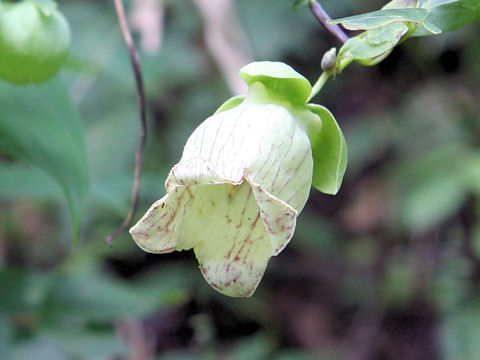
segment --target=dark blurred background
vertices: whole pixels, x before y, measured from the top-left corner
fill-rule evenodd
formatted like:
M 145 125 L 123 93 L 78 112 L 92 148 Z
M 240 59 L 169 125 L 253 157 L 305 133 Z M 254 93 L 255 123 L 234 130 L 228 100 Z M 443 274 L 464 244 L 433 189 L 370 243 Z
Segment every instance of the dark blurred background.
M 70 247 L 70 219 L 62 194 L 46 176 L 31 168 L 24 170 L 33 181 L 19 189 L 8 183 L 0 184 L 0 359 L 17 360 L 107 359 L 112 360 L 260 359 L 289 360 L 325 359 L 384 360 L 480 360 L 480 202 L 480 27 L 478 23 L 444 35 L 409 39 L 376 67 L 353 64 L 327 84 L 314 101 L 330 108 L 344 131 L 349 148 L 349 163 L 342 188 L 337 196 L 327 196 L 313 189 L 306 207 L 299 218 L 296 233 L 288 247 L 270 262 L 260 286 L 251 298 L 230 299 L 213 291 L 203 279 L 192 252 L 153 255 L 142 252 L 125 232 L 110 249 L 103 239 L 118 226 L 129 209 L 134 161 L 139 129 L 135 87 L 128 57 L 111 1 L 70 1 L 61 1 L 59 6 L 70 22 L 74 39 L 70 61 L 61 74 L 82 114 L 86 131 L 91 184 L 80 244 Z M 253 60 L 285 61 L 313 82 L 321 74 L 320 61 L 324 52 L 340 43 L 318 23 L 308 9 L 292 12 L 293 0 L 238 0 L 234 1 L 140 0 L 127 3 L 141 52 L 148 99 L 149 136 L 142 182 L 141 214 L 165 192 L 163 185 L 169 170 L 179 159 L 187 136 L 224 101 L 232 95 L 245 89 L 236 76 L 239 67 Z M 379 9 L 384 1 L 323 1 L 332 18 Z

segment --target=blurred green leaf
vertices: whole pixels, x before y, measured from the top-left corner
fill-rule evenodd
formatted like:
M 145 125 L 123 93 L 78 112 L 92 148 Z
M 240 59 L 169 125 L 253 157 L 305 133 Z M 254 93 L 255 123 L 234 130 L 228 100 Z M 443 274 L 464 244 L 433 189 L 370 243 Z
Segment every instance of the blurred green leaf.
M 125 344 L 121 342 L 112 329 L 108 332 L 93 331 L 87 328 L 81 329 L 67 329 L 59 327 L 52 329 L 42 329 L 37 337 L 20 342 L 16 344 L 15 348 L 10 351 L 8 357 L 2 357 L 2 360 L 23 360 L 27 359 L 44 360 L 61 360 L 82 359 L 89 360 L 111 358 L 122 355 L 127 355 L 129 352 Z
M 427 15 L 427 10 L 418 8 L 406 8 L 402 9 L 388 9 L 371 12 L 333 20 L 329 21 L 334 24 L 340 24 L 348 30 L 369 30 L 385 26 L 392 23 L 397 22 L 406 23 L 404 22 L 422 23 Z
M 253 360 L 260 360 L 267 359 L 272 350 L 272 346 L 271 341 L 267 335 L 262 333 L 257 333 L 243 340 L 237 342 L 231 351 L 229 355 L 229 360 L 242 360 L 246 359 Z
M 460 234 L 455 234 L 449 238 L 449 248 L 443 252 L 444 260 L 441 266 L 434 275 L 430 290 L 430 297 L 443 314 L 460 309 L 468 300 L 471 289 L 471 280 L 469 277 L 472 270 L 471 264 L 468 259 L 462 256 L 462 240 Z
M 477 196 L 480 196 L 480 152 L 475 149 L 468 153 L 462 160 L 463 171 L 466 184 L 470 191 Z
M 413 36 L 423 36 L 432 35 L 432 32 L 444 32 L 456 30 L 461 27 L 470 23 L 480 21 L 480 2 L 477 0 L 427 0 L 422 4 L 422 8 L 428 9 L 428 13 L 423 26 L 416 30 Z
M 9 359 L 8 355 L 11 349 L 10 343 L 13 331 L 12 332 L 12 327 L 10 325 L 7 317 L 3 315 L 3 314 L 0 308 L 0 359 Z
M 87 328 L 75 330 L 70 329 L 65 331 L 67 329 L 60 327 L 46 330 L 44 337 L 57 347 L 69 355 L 69 359 L 106 359 L 123 356 L 127 357 L 130 352 L 125 342 L 116 334 L 113 326 L 107 331 L 95 331 Z
M 340 188 L 346 168 L 347 162 L 347 145 L 342 132 L 331 112 L 326 108 L 322 106 L 314 104 L 308 104 L 307 108 L 322 118 L 322 129 L 318 135 L 311 139 L 314 163 L 313 178 L 312 185 L 319 190 L 327 194 L 336 194 Z
M 406 228 L 414 232 L 422 232 L 438 224 L 456 212 L 467 197 L 469 189 L 465 180 L 464 161 L 467 157 L 468 152 L 460 146 L 447 145 L 438 148 L 413 161 L 409 160 L 405 166 L 397 168 L 398 174 L 401 185 L 401 189 L 398 195 L 399 199 L 401 220 Z
M 15 314 L 27 314 L 38 316 L 43 320 L 55 323 L 57 319 L 81 319 L 81 323 L 92 321 L 112 321 L 123 316 L 142 316 L 162 306 L 176 305 L 184 302 L 187 298 L 186 293 L 190 282 L 189 273 L 177 265 L 174 275 L 167 276 L 165 271 L 149 273 L 149 278 L 138 279 L 135 283 L 122 281 L 90 268 L 94 263 L 81 263 L 74 267 L 75 274 L 69 273 L 62 274 L 51 272 L 32 272 L 4 269 L 0 271 L 0 313 Z
M 50 338 L 48 337 L 39 336 L 32 340 L 22 342 L 16 345 L 12 351 L 9 358 L 6 360 L 23 360 L 27 359 L 44 360 L 70 360 L 73 358 L 67 354 L 61 347 Z
M 4 200 L 11 200 L 21 198 L 49 199 L 57 200 L 62 198 L 62 193 L 59 187 L 43 172 L 37 168 L 27 166 L 15 163 L 0 163 L 0 172 L 2 175 L 0 183 L 0 197 Z
M 477 359 L 480 352 L 480 303 L 467 304 L 455 311 L 448 313 L 442 324 L 439 343 L 445 360 L 464 360 Z
M 82 213 L 88 185 L 88 174 L 85 151 L 84 134 L 78 111 L 69 96 L 66 88 L 57 78 L 46 83 L 21 87 L 10 85 L 5 82 L 0 82 L 0 148 L 0 152 L 4 153 L 36 166 L 51 176 L 61 187 L 67 199 L 71 213 L 73 226 L 73 238 L 78 240 Z
M 309 4 L 309 0 L 295 0 L 294 4 L 292 5 L 292 9 L 293 11 L 297 11 L 302 9 L 308 6 Z
M 406 305 L 411 300 L 415 293 L 417 277 L 417 265 L 415 261 L 416 259 L 407 253 L 398 253 L 397 251 L 388 263 L 388 268 L 385 276 L 383 293 L 389 307 Z
M 149 289 L 141 288 L 109 277 L 101 273 L 82 276 L 60 276 L 55 279 L 55 284 L 51 287 L 44 305 L 44 311 L 48 311 L 53 317 L 77 317 L 85 320 L 110 321 L 123 316 L 134 316 L 145 315 L 158 307 L 165 302 L 161 290 L 154 292 Z
M 2 299 L 0 306 L 0 313 L 14 314 L 15 313 L 33 313 L 43 304 L 47 297 L 50 287 L 55 279 L 48 274 L 36 273 L 32 273 L 6 268 L 0 270 L 0 299 Z

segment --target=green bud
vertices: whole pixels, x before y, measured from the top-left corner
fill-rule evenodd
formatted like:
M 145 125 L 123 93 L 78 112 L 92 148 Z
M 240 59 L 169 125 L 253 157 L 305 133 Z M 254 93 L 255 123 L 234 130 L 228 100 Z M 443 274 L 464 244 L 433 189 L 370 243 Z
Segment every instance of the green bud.
M 37 83 L 45 81 L 56 73 L 68 55 L 70 43 L 70 31 L 67 21 L 57 10 L 55 2 L 44 0 L 27 0 L 19 2 L 0 2 L 0 77 L 15 84 Z

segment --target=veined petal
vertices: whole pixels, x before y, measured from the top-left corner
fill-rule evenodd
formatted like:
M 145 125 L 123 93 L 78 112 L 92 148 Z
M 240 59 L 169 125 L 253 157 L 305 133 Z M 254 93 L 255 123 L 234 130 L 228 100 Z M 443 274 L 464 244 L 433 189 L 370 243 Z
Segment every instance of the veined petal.
M 191 203 L 195 200 L 194 205 L 198 205 L 200 196 L 195 195 L 206 185 L 225 184 L 232 186 L 239 185 L 244 179 L 233 181 L 218 176 L 206 160 L 198 158 L 193 158 L 181 161 L 173 167 L 166 181 L 167 195 L 155 202 L 141 219 L 130 230 L 131 235 L 139 246 L 145 251 L 153 253 L 163 253 L 191 249 L 194 245 L 194 239 L 187 236 L 181 236 L 179 229 L 191 224 L 183 224 L 185 218 L 189 216 L 198 218 L 203 212 L 202 208 L 195 207 L 192 214 Z M 223 196 L 228 196 L 225 191 Z M 221 191 L 215 195 L 220 195 Z
M 272 245 L 272 255 L 278 255 L 286 246 L 292 237 L 295 229 L 297 211 L 289 205 L 281 200 L 273 196 L 261 186 L 257 184 L 251 183 L 251 185 L 260 214 Z
M 229 296 L 248 296 L 253 293 L 263 275 L 268 261 L 272 254 L 272 244 L 263 222 L 251 186 L 245 181 L 242 185 L 234 186 L 229 184 L 201 186 L 192 187 L 194 200 L 184 216 L 184 220 L 178 234 L 178 238 L 187 238 L 191 240 L 204 277 L 217 290 Z
M 306 133 L 297 123 L 289 111 L 281 106 L 271 110 L 271 127 L 264 134 L 258 155 L 250 163 L 246 175 L 251 183 L 259 184 L 275 197 L 283 201 L 300 213 L 307 201 L 310 190 L 312 178 L 313 161 L 310 141 Z
M 274 104 L 256 104 L 242 103 L 234 108 L 217 114 L 209 118 L 198 127 L 187 141 L 180 163 L 190 160 L 197 162 L 201 158 L 205 163 L 203 173 L 213 172 L 220 178 L 236 184 L 240 183 L 244 177 L 248 177 L 251 181 L 262 186 L 274 196 L 284 201 L 300 212 L 308 199 L 311 184 L 313 164 L 310 141 L 305 131 L 298 125 L 290 111 L 285 107 Z
M 263 187 L 245 181 L 242 185 L 222 184 L 209 185 L 175 186 L 170 193 L 152 205 L 145 215 L 130 231 L 134 239 L 143 250 L 155 253 L 162 253 L 189 249 L 193 247 L 205 279 L 217 290 L 229 296 L 249 296 L 254 292 L 263 275 L 270 257 L 279 253 L 286 245 L 293 235 L 297 212 L 287 204 L 271 195 Z
M 173 167 L 166 181 L 165 188 L 166 186 L 167 191 L 171 188 L 177 186 L 182 186 L 205 185 L 230 183 L 234 185 L 239 185 L 243 181 L 243 177 L 239 177 L 237 176 L 232 179 L 226 179 L 217 174 L 212 164 L 211 164 L 206 160 L 199 158 L 192 158 L 190 159 L 182 160 Z
M 137 245 L 145 251 L 153 253 L 166 253 L 182 249 L 175 234 L 180 221 L 188 206 L 188 204 L 192 199 L 191 194 L 185 188 L 175 187 L 171 189 L 170 193 L 154 203 L 145 214 L 130 230 L 130 232 Z M 186 249 L 191 248 L 191 246 L 182 246 Z

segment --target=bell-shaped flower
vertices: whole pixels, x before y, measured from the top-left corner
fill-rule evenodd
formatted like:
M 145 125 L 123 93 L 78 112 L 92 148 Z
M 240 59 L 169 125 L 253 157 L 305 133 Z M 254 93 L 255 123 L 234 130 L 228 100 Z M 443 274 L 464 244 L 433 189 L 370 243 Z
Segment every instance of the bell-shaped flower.
M 310 82 L 283 63 L 257 62 L 244 67 L 240 73 L 250 87 L 247 96 L 232 98 L 195 130 L 186 143 L 181 159 L 172 169 L 165 183 L 167 194 L 152 205 L 145 215 L 130 231 L 137 244 L 146 252 L 161 253 L 193 249 L 199 262 L 201 271 L 208 283 L 221 293 L 231 296 L 251 296 L 264 274 L 269 259 L 282 251 L 293 236 L 297 217 L 308 199 L 313 176 L 314 185 L 324 192 L 335 193 L 340 185 L 346 162 L 345 142 L 336 122 L 328 110 L 318 105 L 305 105 L 311 90 Z

